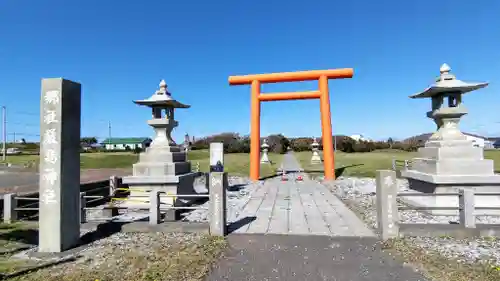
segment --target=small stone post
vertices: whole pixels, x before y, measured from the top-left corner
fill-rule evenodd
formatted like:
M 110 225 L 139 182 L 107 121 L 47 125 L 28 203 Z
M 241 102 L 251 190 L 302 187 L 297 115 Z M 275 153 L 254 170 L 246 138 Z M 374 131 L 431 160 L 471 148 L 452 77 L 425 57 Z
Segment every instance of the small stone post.
M 475 228 L 476 226 L 474 211 L 475 209 L 475 205 L 474 190 L 467 188 L 463 188 L 459 190 L 459 219 L 459 224 L 466 228 Z
M 221 172 L 211 172 L 209 175 L 209 193 L 209 216 L 210 233 L 211 235 L 222 236 L 226 235 L 226 190 L 227 186 L 223 183 L 227 182 L 227 173 Z
M 17 199 L 15 198 L 16 194 L 12 193 L 8 193 L 10 194 L 4 194 L 3 197 L 4 203 L 3 201 L 4 206 L 3 217 L 3 221 L 8 224 L 13 222 L 17 220 L 18 218 L 18 213 L 15 209 L 17 208 Z
M 80 192 L 80 223 L 84 224 L 87 220 L 87 212 L 85 208 L 86 208 L 86 203 L 85 192 Z
M 210 166 L 213 167 L 217 165 L 219 161 L 222 166 L 225 164 L 224 163 L 224 152 L 223 143 L 210 143 Z
M 399 236 L 397 200 L 397 195 L 398 189 L 396 179 L 396 172 L 389 170 L 377 170 L 376 185 L 376 197 L 377 219 L 378 227 L 382 240 L 386 240 L 391 238 L 395 238 Z
M 109 192 L 109 196 L 114 196 L 118 188 L 119 189 L 121 185 L 121 179 L 115 175 L 111 175 L 109 181 L 110 187 Z
M 161 216 L 160 207 L 160 191 L 157 189 L 153 189 L 150 193 L 150 207 L 149 224 L 154 225 L 156 225 L 160 223 Z
M 80 237 L 80 141 L 81 115 L 81 84 L 60 78 L 52 78 L 50 79 L 42 79 L 41 91 L 40 128 L 41 137 L 40 144 L 39 187 L 40 200 L 39 215 L 39 252 L 62 252 L 78 244 Z
M 321 157 L 319 154 L 319 145 L 315 137 L 312 144 L 311 143 L 312 151 L 311 164 L 321 164 L 322 162 Z
M 262 147 L 261 145 L 262 151 L 262 155 L 261 160 L 260 162 L 265 164 L 269 164 L 270 162 L 268 156 L 269 145 L 267 143 L 267 139 L 264 139 L 263 142 Z
M 215 172 L 223 172 L 224 168 L 224 154 L 223 143 L 210 143 L 210 172 L 214 172 L 218 164 L 222 165 L 222 171 L 218 171 L 218 170 Z M 206 176 L 207 189 L 210 190 L 211 186 L 212 185 L 208 184 L 210 180 L 209 177 L 210 177 L 210 173 L 209 172 Z M 223 184 L 228 187 L 228 180 L 227 173 L 226 176 L 222 179 L 224 180 Z

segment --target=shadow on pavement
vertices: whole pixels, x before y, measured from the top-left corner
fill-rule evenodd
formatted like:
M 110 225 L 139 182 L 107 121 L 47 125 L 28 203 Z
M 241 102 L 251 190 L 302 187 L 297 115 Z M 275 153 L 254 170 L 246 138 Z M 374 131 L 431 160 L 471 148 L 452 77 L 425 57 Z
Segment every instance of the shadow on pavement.
M 13 229 L 9 231 L 3 232 L 0 236 L 0 240 L 11 241 L 13 241 L 25 244 L 33 245 L 37 245 L 38 243 L 38 230 L 36 229 L 29 228 L 25 229 Z
M 345 166 L 338 168 L 335 169 L 335 176 L 336 178 L 342 176 L 342 175 L 345 171 L 345 170 L 350 168 L 365 165 L 363 164 L 353 164 L 351 165 Z M 296 172 L 315 173 L 319 174 L 323 174 L 325 170 L 321 169 L 317 169 L 319 170 L 312 170 L 294 171 L 288 171 L 289 173 Z
M 228 234 L 229 234 L 246 225 L 256 220 L 256 217 L 254 216 L 250 216 L 252 217 L 246 217 L 242 218 L 239 220 L 228 225 L 227 230 Z

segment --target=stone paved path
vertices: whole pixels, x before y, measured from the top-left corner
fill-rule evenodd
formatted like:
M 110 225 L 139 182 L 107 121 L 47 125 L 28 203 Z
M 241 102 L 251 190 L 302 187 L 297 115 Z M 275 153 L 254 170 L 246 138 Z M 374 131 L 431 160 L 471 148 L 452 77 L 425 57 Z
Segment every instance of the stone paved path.
M 296 234 L 305 235 L 350 236 L 374 236 L 373 232 L 367 228 L 363 222 L 324 186 L 317 182 L 309 179 L 305 173 L 291 173 L 287 175 L 288 181 L 283 182 L 281 177 L 266 180 L 253 191 L 249 200 L 240 211 L 233 211 L 228 214 L 229 221 L 235 221 L 246 218 L 256 218 L 250 223 L 245 225 L 234 231 L 236 233 Z M 302 170 L 292 153 L 286 154 L 283 160 L 284 169 L 290 171 Z M 303 177 L 304 181 L 294 181 L 299 175 Z
M 267 180 L 254 191 L 246 205 L 237 213 L 231 212 L 229 216 L 230 220 L 248 217 L 257 217 L 254 221 L 240 228 L 228 236 L 230 246 L 224 257 L 211 271 L 205 280 L 210 281 L 262 281 L 266 280 L 309 281 L 427 281 L 424 277 L 409 267 L 403 265 L 382 251 L 377 237 L 336 197 L 322 185 L 309 179 L 303 173 L 289 174 L 289 181 L 282 183 L 280 177 Z M 301 170 L 293 154 L 286 154 L 283 165 L 285 170 Z M 299 174 L 305 178 L 303 182 L 293 181 Z
M 376 238 L 368 237 L 337 237 L 315 236 L 315 237 L 295 235 L 278 235 L 240 234 L 227 236 L 230 246 L 223 259 L 213 268 L 205 281 L 261 281 L 280 280 L 287 281 L 428 281 L 424 277 L 409 267 L 403 265 L 387 254 L 382 252 Z

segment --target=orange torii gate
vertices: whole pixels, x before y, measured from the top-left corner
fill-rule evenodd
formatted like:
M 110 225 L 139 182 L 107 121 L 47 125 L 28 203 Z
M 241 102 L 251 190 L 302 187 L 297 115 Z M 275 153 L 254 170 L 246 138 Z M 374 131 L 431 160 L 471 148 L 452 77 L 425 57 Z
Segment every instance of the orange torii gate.
M 259 180 L 260 176 L 260 111 L 261 113 L 260 102 L 263 101 L 295 100 L 306 99 L 320 99 L 320 106 L 322 133 L 324 161 L 324 173 L 325 179 L 330 180 L 335 179 L 334 164 L 334 156 L 332 136 L 331 116 L 328 83 L 329 79 L 353 78 L 353 68 L 346 69 L 337 69 L 306 71 L 277 73 L 235 76 L 230 76 L 228 80 L 230 85 L 244 85 L 251 84 L 251 134 L 250 171 L 250 178 L 255 181 Z M 318 91 L 278 93 L 261 93 L 261 84 L 267 83 L 310 81 L 318 79 L 319 85 Z

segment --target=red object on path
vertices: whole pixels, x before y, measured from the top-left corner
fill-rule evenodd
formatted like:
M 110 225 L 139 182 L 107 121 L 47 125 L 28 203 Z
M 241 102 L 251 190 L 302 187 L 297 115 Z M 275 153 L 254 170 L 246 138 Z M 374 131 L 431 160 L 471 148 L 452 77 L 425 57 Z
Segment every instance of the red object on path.
M 301 177 L 300 174 L 297 178 L 298 181 L 303 181 L 302 175 Z
M 288 177 L 287 179 L 286 174 L 287 173 L 283 172 L 281 177 L 281 181 L 288 181 Z

